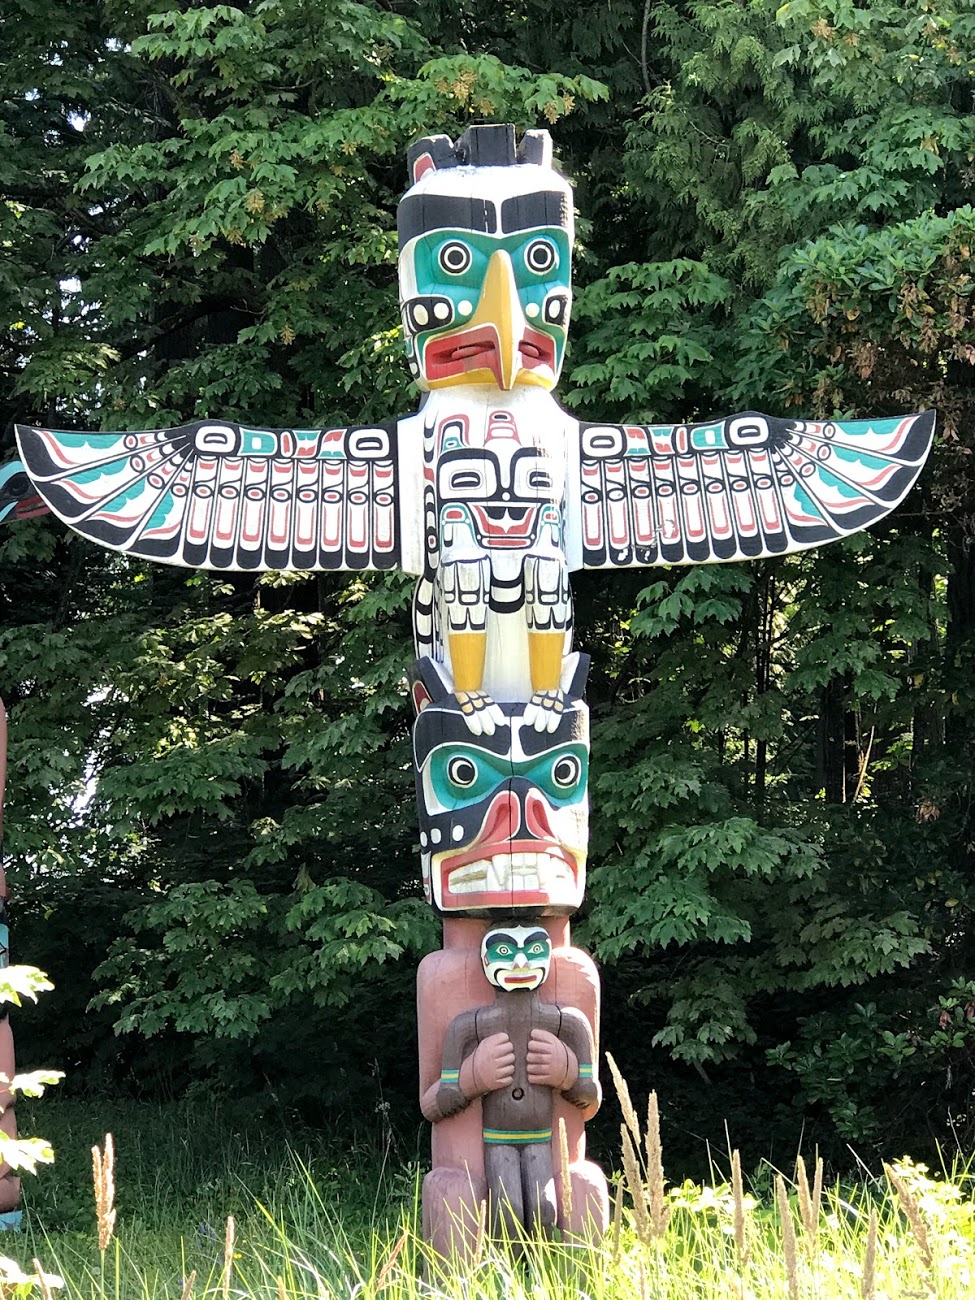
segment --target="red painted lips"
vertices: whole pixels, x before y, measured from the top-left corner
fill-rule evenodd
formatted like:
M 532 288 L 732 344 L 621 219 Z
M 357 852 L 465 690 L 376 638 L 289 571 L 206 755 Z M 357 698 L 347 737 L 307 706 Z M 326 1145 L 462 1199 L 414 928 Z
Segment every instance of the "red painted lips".
M 501 344 L 498 330 L 492 323 L 457 332 L 429 341 L 424 356 L 424 369 L 428 379 L 434 381 L 446 379 L 477 370 L 489 370 L 499 387 L 503 387 L 501 360 Z M 555 344 L 549 336 L 528 327 L 518 346 L 522 370 L 532 370 L 545 366 L 555 369 Z

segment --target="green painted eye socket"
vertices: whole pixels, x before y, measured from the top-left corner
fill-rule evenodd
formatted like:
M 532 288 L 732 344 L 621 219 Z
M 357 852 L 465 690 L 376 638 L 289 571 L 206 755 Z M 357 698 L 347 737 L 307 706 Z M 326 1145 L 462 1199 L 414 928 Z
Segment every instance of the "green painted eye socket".
M 558 250 L 553 241 L 545 238 L 540 238 L 532 241 L 526 248 L 524 255 L 525 264 L 529 270 L 537 274 L 545 274 L 557 267 L 559 260 Z
M 434 798 L 444 807 L 467 806 L 487 797 L 500 786 L 511 770 L 510 763 L 503 757 L 465 745 L 450 744 L 438 747 L 429 757 L 429 771 Z
M 546 952 L 546 946 L 539 942 L 537 942 L 529 946 L 528 955 L 533 956 L 543 956 Z
M 449 744 L 437 747 L 427 760 L 433 796 L 443 808 L 453 808 L 472 805 L 498 791 L 507 780 L 526 778 L 557 808 L 577 802 L 584 795 L 588 769 L 588 759 L 585 746 L 573 742 L 533 759 L 515 762 L 504 756 L 461 744 Z
M 451 240 L 441 247 L 438 254 L 438 261 L 441 269 L 449 275 L 460 275 L 467 271 L 471 265 L 472 259 L 472 253 L 468 246 L 459 240 Z
M 513 949 L 509 946 L 505 944 L 494 945 L 493 951 L 500 957 L 506 957 L 512 955 Z

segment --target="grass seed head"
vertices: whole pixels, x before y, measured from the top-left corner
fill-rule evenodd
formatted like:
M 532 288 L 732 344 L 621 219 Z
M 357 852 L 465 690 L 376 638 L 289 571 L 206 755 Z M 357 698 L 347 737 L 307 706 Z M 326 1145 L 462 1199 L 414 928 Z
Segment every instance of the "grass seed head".
M 116 1220 L 116 1212 L 114 1204 L 115 1191 L 114 1168 L 114 1147 L 111 1132 L 105 1135 L 103 1152 L 97 1145 L 92 1147 L 92 1162 L 93 1184 L 96 1212 L 99 1251 L 105 1252 L 111 1242 Z
M 649 1193 L 651 1226 L 654 1237 L 660 1239 L 666 1232 L 670 1217 L 670 1209 L 666 1200 L 665 1180 L 663 1167 L 658 1100 L 656 1092 L 651 1090 L 648 1102 L 648 1113 L 645 1140 L 647 1166 L 647 1181 Z
M 624 1174 L 633 1204 L 635 1226 L 638 1238 L 645 1245 L 649 1245 L 652 1238 L 648 1203 L 638 1158 L 625 1123 L 621 1128 L 622 1159 Z
M 631 1133 L 635 1144 L 639 1147 L 641 1140 L 638 1119 L 630 1097 L 628 1086 L 617 1066 L 613 1056 L 607 1052 L 606 1056 L 625 1122 Z
M 876 1207 L 872 1205 L 870 1214 L 861 1279 L 860 1290 L 861 1300 L 874 1300 L 878 1227 L 878 1215 Z
M 480 1200 L 478 1207 L 478 1218 L 473 1253 L 471 1263 L 472 1270 L 476 1270 L 480 1265 L 483 1255 L 486 1237 L 487 1221 L 487 1198 Z
M 775 1192 L 782 1232 L 784 1257 L 786 1266 L 787 1282 L 789 1300 L 798 1300 L 799 1293 L 797 1240 L 794 1221 L 790 1207 L 784 1178 L 778 1173 L 775 1182 Z
M 819 1223 L 821 1206 L 823 1171 L 823 1160 L 817 1157 L 813 1186 L 810 1188 L 805 1162 L 800 1155 L 797 1159 L 796 1178 L 800 1216 L 803 1224 L 805 1248 L 810 1258 L 814 1260 L 818 1251 Z
M 896 1192 L 901 1207 L 906 1217 L 925 1270 L 931 1275 L 933 1268 L 933 1255 L 926 1225 L 917 1201 L 906 1182 L 888 1165 L 884 1163 L 883 1167 L 888 1180 Z
M 376 1279 L 375 1288 L 376 1294 L 390 1284 L 389 1277 L 397 1259 L 404 1248 L 408 1235 L 408 1230 L 404 1228 L 388 1257 L 384 1263 Z
M 614 1263 L 618 1262 L 620 1255 L 620 1243 L 622 1223 L 623 1197 L 624 1185 L 621 1178 L 617 1183 L 612 1220 L 612 1239 L 611 1256 Z
M 561 1203 L 563 1222 L 567 1230 L 571 1222 L 573 1207 L 571 1173 L 569 1159 L 567 1132 L 564 1118 L 560 1116 L 558 1125 L 561 1167 Z

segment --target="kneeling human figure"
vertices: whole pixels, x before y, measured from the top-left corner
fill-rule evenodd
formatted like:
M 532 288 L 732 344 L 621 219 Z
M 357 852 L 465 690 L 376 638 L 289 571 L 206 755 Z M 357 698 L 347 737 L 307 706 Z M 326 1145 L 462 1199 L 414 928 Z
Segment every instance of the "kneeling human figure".
M 549 1233 L 555 1226 L 558 1213 L 552 1155 L 553 1089 L 582 1109 L 599 1101 L 599 1087 L 594 1075 L 594 1036 L 589 1022 L 578 1009 L 542 1001 L 537 992 L 549 974 L 552 941 L 540 925 L 523 925 L 523 919 L 509 924 L 495 922 L 482 939 L 481 954 L 486 977 L 497 990 L 494 1003 L 460 1013 L 449 1025 L 444 1042 L 441 1076 L 423 1098 L 423 1114 L 432 1122 L 451 1117 L 481 1097 L 486 1185 L 492 1231 L 519 1241 L 524 1231 Z

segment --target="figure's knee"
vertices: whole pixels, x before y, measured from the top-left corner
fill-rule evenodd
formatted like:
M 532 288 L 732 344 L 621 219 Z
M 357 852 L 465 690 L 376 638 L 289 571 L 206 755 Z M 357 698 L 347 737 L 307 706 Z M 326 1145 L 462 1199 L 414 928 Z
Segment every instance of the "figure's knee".
M 512 1243 L 518 1241 L 523 1233 L 525 1209 L 521 1163 L 521 1154 L 517 1148 L 500 1145 L 486 1145 L 485 1150 L 485 1172 L 492 1234 L 496 1239 Z
M 512 1200 L 506 1187 L 502 1185 L 496 1189 L 492 1189 L 489 1194 L 491 1235 L 493 1240 L 516 1248 L 523 1236 L 524 1226 L 522 1219 L 523 1210 L 520 1204 L 516 1205 Z
M 561 1213 L 559 1226 L 566 1232 L 593 1242 L 598 1242 L 607 1230 L 609 1221 L 609 1199 L 607 1182 L 602 1170 L 592 1162 L 583 1160 L 570 1165 L 571 1189 L 571 1202 L 568 1217 Z
M 525 1149 L 523 1166 L 525 1206 L 526 1210 L 525 1226 L 533 1236 L 550 1236 L 557 1223 L 558 1210 L 555 1179 L 553 1170 L 551 1149 L 547 1144 Z
M 425 1176 L 422 1191 L 422 1215 L 424 1239 L 443 1260 L 452 1263 L 467 1263 L 473 1256 L 476 1246 L 479 1226 L 482 1221 L 486 1191 L 483 1179 L 475 1178 L 465 1170 L 448 1167 L 437 1167 Z

